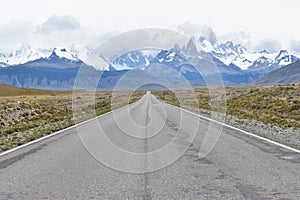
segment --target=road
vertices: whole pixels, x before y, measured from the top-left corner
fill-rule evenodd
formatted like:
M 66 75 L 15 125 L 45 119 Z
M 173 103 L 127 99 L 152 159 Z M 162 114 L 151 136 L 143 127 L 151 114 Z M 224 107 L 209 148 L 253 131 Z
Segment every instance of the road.
M 72 128 L 54 136 L 0 157 L 0 199 L 123 199 L 257 199 L 300 199 L 300 154 L 291 151 L 266 142 L 229 128 L 224 127 L 221 136 L 212 151 L 204 158 L 199 158 L 198 153 L 208 127 L 208 121 L 201 120 L 196 116 L 186 113 L 160 102 L 149 93 L 139 101 L 129 106 L 124 107 L 83 124 L 76 128 Z M 116 146 L 126 151 L 120 152 L 110 152 L 110 147 L 104 142 L 105 138 L 97 136 L 100 132 L 105 133 L 107 138 Z M 168 144 L 169 151 L 159 152 L 161 156 L 150 153 L 163 148 Z M 200 127 L 197 137 L 193 140 L 193 133 L 196 125 Z M 126 156 L 126 152 L 135 152 L 137 157 Z M 137 172 L 133 173 L 122 172 L 118 170 Z M 101 125 L 101 132 L 95 124 Z M 128 112 L 131 117 L 131 122 L 128 117 Z M 189 147 L 184 153 L 185 147 Z

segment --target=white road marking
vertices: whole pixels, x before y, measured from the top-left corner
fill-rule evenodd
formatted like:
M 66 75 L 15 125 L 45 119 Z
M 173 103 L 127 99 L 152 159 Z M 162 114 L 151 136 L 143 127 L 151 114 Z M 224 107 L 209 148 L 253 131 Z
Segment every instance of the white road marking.
M 296 149 L 280 143 L 257 135 L 241 129 L 235 127 L 218 121 L 192 112 L 175 106 L 165 103 L 167 105 L 171 107 L 185 112 L 201 118 L 204 119 L 214 122 L 234 130 L 236 130 L 243 133 L 259 139 L 270 143 L 284 148 L 297 153 L 300 153 L 300 150 Z
M 161 102 L 168 106 L 185 112 L 201 118 L 204 119 L 217 123 L 232 129 L 243 133 L 259 139 L 270 143 L 287 149 L 300 154 L 300 150 L 293 148 L 288 146 L 271 140 L 257 135 L 243 130 L 212 119 L 192 112 L 163 102 Z M 33 144 L 37 143 L 41 141 L 57 135 L 81 125 L 87 123 L 91 121 L 109 114 L 113 112 L 114 111 L 110 111 L 106 113 L 83 122 L 74 125 L 62 130 L 56 132 L 45 136 L 38 139 L 25 144 L 21 145 L 9 150 L 0 153 L 0 157 L 1 157 L 8 154 Z M 132 105 L 138 103 L 141 99 L 132 104 L 129 105 Z

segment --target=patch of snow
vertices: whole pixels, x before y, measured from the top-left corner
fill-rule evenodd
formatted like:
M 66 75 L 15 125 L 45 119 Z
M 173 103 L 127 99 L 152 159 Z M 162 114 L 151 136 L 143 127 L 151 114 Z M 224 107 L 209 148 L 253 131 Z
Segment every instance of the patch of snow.
M 132 68 L 125 64 L 111 64 L 113 68 L 114 66 L 115 70 L 128 70 L 132 69 Z
M 64 48 L 54 48 L 54 50 L 53 50 L 58 57 L 60 58 L 64 58 L 74 61 L 79 61 L 79 57 L 78 59 L 75 55 L 68 51 Z

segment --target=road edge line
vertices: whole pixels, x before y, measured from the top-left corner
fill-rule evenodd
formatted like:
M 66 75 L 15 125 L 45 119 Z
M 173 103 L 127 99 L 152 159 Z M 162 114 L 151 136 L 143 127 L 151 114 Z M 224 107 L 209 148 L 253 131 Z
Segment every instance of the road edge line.
M 41 141 L 57 135 L 64 132 L 77 127 L 78 126 L 89 122 L 101 116 L 103 116 L 101 115 L 90 119 L 66 128 L 44 136 L 37 139 L 13 148 L 8 150 L 1 153 L 0 152 L 0 157 L 1 157 L 8 154 L 23 148 L 27 146 L 28 146 L 32 145 Z M 103 115 L 104 115 L 108 113 L 104 113 Z
M 74 125 L 66 128 L 49 134 L 32 141 L 29 142 L 15 147 L 6 151 L 0 153 L 0 157 L 2 157 L 6 155 L 14 152 L 15 151 L 19 150 L 28 146 L 32 145 L 49 138 L 53 137 L 71 129 L 76 128 L 76 127 L 84 124 L 96 119 L 107 115 L 113 112 L 126 106 L 130 106 L 134 104 L 139 102 L 142 98 L 140 98 L 140 99 L 131 104 L 128 104 L 118 108 L 110 111 L 103 114 L 87 120 Z
M 274 145 L 276 145 L 289 150 L 300 154 L 300 150 L 288 146 L 272 140 L 249 132 L 233 126 L 229 125 L 207 117 L 201 115 L 185 109 L 177 107 L 173 105 L 169 104 L 165 102 L 162 102 L 169 106 L 176 109 L 180 110 L 193 115 L 201 118 L 204 119 L 211 121 L 215 123 L 217 123 L 231 129 L 236 130 L 245 134 L 270 143 Z

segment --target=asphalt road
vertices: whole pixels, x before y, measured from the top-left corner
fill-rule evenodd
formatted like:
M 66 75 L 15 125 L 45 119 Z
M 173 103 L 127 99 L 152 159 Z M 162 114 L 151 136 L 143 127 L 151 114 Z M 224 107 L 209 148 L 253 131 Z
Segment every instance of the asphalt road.
M 199 158 L 198 153 L 208 127 L 208 122 L 188 113 L 183 112 L 159 102 L 151 94 L 147 94 L 137 103 L 122 108 L 79 126 L 66 131 L 60 134 L 0 157 L 0 199 L 129 199 L 256 199 L 300 199 L 300 154 L 288 150 L 247 135 L 239 131 L 224 127 L 218 142 L 210 153 L 204 158 Z M 198 126 L 200 127 L 194 140 L 193 135 Z M 109 146 L 108 139 L 115 148 Z M 118 171 L 138 172 L 138 174 Z

